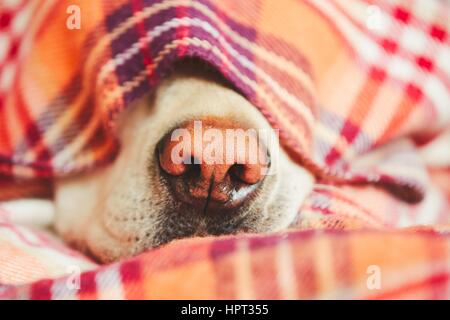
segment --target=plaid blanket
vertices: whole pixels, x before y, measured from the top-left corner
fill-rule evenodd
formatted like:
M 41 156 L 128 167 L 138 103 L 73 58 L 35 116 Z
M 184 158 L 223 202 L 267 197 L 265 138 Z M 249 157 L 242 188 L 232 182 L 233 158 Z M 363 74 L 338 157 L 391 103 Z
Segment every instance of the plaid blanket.
M 292 158 L 316 174 L 318 182 L 312 194 L 302 206 L 298 228 L 352 229 L 369 227 L 384 230 L 427 223 L 439 231 L 449 221 L 450 201 L 450 169 L 448 165 L 434 168 L 424 163 L 419 155 L 421 148 L 432 142 L 450 126 L 450 65 L 449 2 L 433 0 L 388 0 L 278 1 L 164 0 L 72 1 L 81 14 L 81 29 L 68 27 L 68 3 L 50 0 L 46 1 L 16 1 L 0 10 L 0 58 L 0 199 L 49 194 L 50 179 L 89 170 L 113 161 L 119 149 L 114 123 L 117 115 L 135 99 L 152 90 L 180 58 L 193 57 L 209 62 L 257 107 L 273 127 L 279 129 L 282 145 Z M 81 274 L 82 291 L 70 291 L 62 284 L 68 279 L 44 281 L 22 287 L 3 287 L 3 297 L 83 298 L 120 297 L 187 297 L 197 276 L 210 274 L 211 283 L 195 293 L 202 297 L 448 297 L 448 238 L 433 231 L 386 233 L 363 231 L 352 233 L 296 231 L 284 235 L 183 241 L 145 254 L 135 259 Z M 22 255 L 40 260 L 44 257 L 14 241 L 33 231 L 5 221 L 0 236 L 10 249 L 8 257 Z M 371 260 L 389 274 L 382 290 L 374 294 L 361 287 L 363 268 Z M 22 284 L 46 276 L 38 272 L 20 280 L 12 280 L 11 271 L 28 264 L 14 262 L 3 268 L 0 260 L 0 282 Z M 40 189 L 16 187 L 38 179 Z M 67 262 L 61 261 L 58 271 L 48 273 L 47 278 L 62 274 Z M 171 252 L 197 252 L 182 257 Z M 315 255 L 318 246 L 326 252 Z M 95 267 L 90 261 L 82 269 Z M 193 282 L 184 280 L 187 271 Z M 275 266 L 268 266 L 266 261 L 275 261 Z
M 449 299 L 449 254 L 450 238 L 427 232 L 408 232 L 384 233 L 364 231 L 340 232 L 296 231 L 279 235 L 212 238 L 177 241 L 161 249 L 152 250 L 130 260 L 107 266 L 99 267 L 79 274 L 76 269 L 68 267 L 62 278 L 42 280 L 22 286 L 0 286 L 0 298 L 31 299 L 353 299 Z

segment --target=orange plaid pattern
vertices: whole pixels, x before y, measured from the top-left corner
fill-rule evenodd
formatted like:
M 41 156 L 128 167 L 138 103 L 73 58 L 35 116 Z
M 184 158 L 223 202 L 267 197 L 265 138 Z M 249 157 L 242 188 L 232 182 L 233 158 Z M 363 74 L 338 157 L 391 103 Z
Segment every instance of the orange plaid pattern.
M 0 284 L 0 296 L 7 298 L 383 298 L 449 298 L 448 262 L 449 246 L 444 225 L 449 219 L 449 177 L 447 168 L 427 168 L 418 155 L 418 149 L 448 127 L 450 122 L 450 66 L 449 5 L 445 2 L 432 0 L 335 0 L 331 1 L 263 0 L 236 1 L 214 0 L 166 0 L 72 1 L 82 10 L 82 29 L 74 30 L 65 29 L 66 5 L 62 1 L 19 1 L 19 8 L 27 12 L 16 24 L 11 8 L 1 10 L 0 34 L 6 33 L 10 48 L 0 64 L 0 175 L 2 187 L 21 179 L 63 177 L 111 162 L 119 149 L 114 130 L 114 119 L 130 102 L 151 90 L 179 59 L 193 57 L 205 60 L 219 71 L 260 110 L 274 128 L 280 129 L 281 144 L 292 157 L 319 177 L 314 191 L 300 209 L 298 227 L 305 229 L 380 229 L 385 231 L 291 231 L 278 235 L 248 236 L 180 241 L 123 262 L 82 273 L 80 290 L 68 290 L 66 277 L 16 286 Z M 380 291 L 367 288 L 367 267 L 378 266 L 383 278 Z M 416 224 L 434 224 L 433 230 L 386 231 Z M 43 276 L 38 272 L 24 281 L 31 282 Z M 19 266 L 10 264 L 8 271 Z
M 50 280 L 42 280 L 29 285 L 0 287 L 0 297 L 6 298 L 37 299 L 370 299 L 448 299 L 450 242 L 447 236 L 440 236 L 428 231 L 387 233 L 363 231 L 345 232 L 302 232 L 297 231 L 279 235 L 228 237 L 184 240 L 175 242 L 161 249 L 152 250 L 137 257 L 120 263 L 98 268 L 81 274 L 79 288 L 70 287 L 72 275 Z

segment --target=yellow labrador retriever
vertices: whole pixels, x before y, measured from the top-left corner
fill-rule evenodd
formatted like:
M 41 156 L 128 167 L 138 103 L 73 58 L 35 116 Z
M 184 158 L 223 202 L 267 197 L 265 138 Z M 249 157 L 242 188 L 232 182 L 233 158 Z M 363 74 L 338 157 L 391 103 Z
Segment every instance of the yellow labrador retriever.
M 290 159 L 278 146 L 276 133 L 256 108 L 213 73 L 187 64 L 162 82 L 153 94 L 135 102 L 120 120 L 120 136 L 122 147 L 120 154 L 112 165 L 94 172 L 56 182 L 56 229 L 66 240 L 105 262 L 139 253 L 147 248 L 157 246 L 178 238 L 197 236 L 229 234 L 240 232 L 265 232 L 285 229 L 296 220 L 300 204 L 312 189 L 314 181 L 313 175 Z

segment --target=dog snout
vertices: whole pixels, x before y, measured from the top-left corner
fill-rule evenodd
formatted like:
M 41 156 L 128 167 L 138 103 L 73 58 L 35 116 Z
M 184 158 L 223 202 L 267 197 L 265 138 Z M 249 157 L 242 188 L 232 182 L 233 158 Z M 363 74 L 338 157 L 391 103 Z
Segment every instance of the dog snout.
M 169 132 L 159 143 L 156 151 L 161 171 L 169 185 L 174 197 L 183 202 L 194 206 L 204 212 L 213 212 L 236 208 L 242 205 L 261 186 L 270 166 L 270 157 L 266 148 L 259 138 L 257 131 L 238 124 L 229 120 L 213 118 L 194 120 L 186 122 Z

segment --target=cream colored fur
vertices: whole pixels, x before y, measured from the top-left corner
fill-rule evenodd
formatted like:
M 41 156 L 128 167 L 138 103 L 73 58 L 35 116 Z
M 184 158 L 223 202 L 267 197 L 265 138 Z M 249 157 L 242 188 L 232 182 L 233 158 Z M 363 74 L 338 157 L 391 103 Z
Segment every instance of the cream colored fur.
M 198 119 L 204 116 L 225 117 L 231 119 L 236 119 L 252 128 L 270 129 L 270 126 L 258 110 L 239 94 L 211 79 L 197 76 L 178 73 L 168 78 L 159 86 L 154 94 L 136 101 L 121 117 L 119 127 L 120 138 L 122 142 L 121 152 L 115 162 L 109 166 L 91 173 L 67 179 L 59 179 L 56 184 L 56 229 L 66 240 L 91 253 L 102 261 L 110 261 L 136 254 L 147 248 L 160 244 L 156 238 L 157 228 L 177 228 L 177 226 L 164 225 L 165 215 L 175 214 L 167 210 L 184 211 L 184 207 L 173 204 L 169 192 L 162 184 L 159 176 L 154 151 L 157 143 L 169 129 L 186 120 Z M 253 215 L 246 226 L 246 230 L 253 232 L 277 231 L 288 227 L 296 217 L 299 206 L 312 189 L 314 181 L 313 175 L 293 161 L 280 149 L 270 151 L 272 155 L 279 151 L 279 157 L 273 157 L 271 170 L 278 170 L 271 177 L 270 187 L 262 190 L 253 204 L 244 209 Z M 205 235 L 201 225 L 206 222 L 200 221 L 196 235 Z

